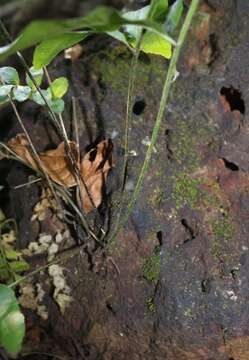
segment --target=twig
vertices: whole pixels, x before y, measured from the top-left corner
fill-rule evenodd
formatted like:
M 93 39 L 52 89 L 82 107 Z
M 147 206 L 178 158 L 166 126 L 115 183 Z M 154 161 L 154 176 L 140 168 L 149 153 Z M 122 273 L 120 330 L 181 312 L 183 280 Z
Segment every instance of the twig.
M 99 242 L 99 240 L 94 234 L 92 230 L 91 230 L 85 215 L 84 216 L 83 203 L 83 198 L 81 188 L 80 184 L 81 186 L 82 184 L 89 198 L 92 205 L 97 211 L 99 217 L 100 219 L 100 216 L 93 201 L 92 197 L 82 176 L 78 166 L 77 159 L 75 159 L 74 155 L 71 149 L 66 131 L 63 119 L 61 114 L 58 115 L 58 116 L 60 123 L 60 127 L 61 127 L 67 156 L 69 160 L 71 167 L 73 171 L 73 174 L 77 184 L 80 200 L 80 208 L 82 213 L 81 214 L 80 218 L 85 227 L 86 231 L 97 241 Z M 45 66 L 44 71 L 48 81 L 49 85 L 51 85 L 52 81 L 52 80 L 46 67 Z M 78 209 L 75 205 L 73 209 Z M 71 207 L 72 205 L 73 201 L 72 203 L 71 201 Z M 79 211 L 76 212 L 79 214 Z
M 58 253 L 58 257 L 52 261 L 38 268 L 22 277 L 23 278 L 18 279 L 10 284 L 9 283 L 8 287 L 12 288 L 27 280 L 31 278 L 40 272 L 44 270 L 45 270 L 52 265 L 59 263 L 59 262 L 67 260 L 79 252 L 82 247 L 86 245 L 85 244 L 81 244 L 76 247 L 68 249 L 59 254 Z
M 83 201 L 82 200 L 82 195 L 81 193 L 80 180 L 85 188 L 87 192 L 88 190 L 84 181 L 78 168 L 77 160 L 74 157 L 73 153 L 72 153 L 64 123 L 61 113 L 59 116 L 60 125 L 62 129 L 64 138 L 64 143 L 67 150 L 67 147 L 70 151 L 66 153 L 69 158 L 70 164 L 72 168 L 74 177 L 77 183 L 77 184 L 79 191 L 81 203 L 80 204 L 80 209 L 82 213 L 81 213 L 80 218 L 82 222 L 83 226 L 90 235 L 96 240 L 98 240 L 91 229 L 85 216 L 84 213 L 82 205 Z M 44 71 L 48 81 L 49 85 L 51 85 L 52 81 L 52 80 L 46 67 L 45 66 Z M 80 214 L 80 212 L 77 206 L 73 206 L 74 210 L 79 214 Z M 67 195 L 67 200 L 68 202 L 70 198 L 71 207 L 73 203 L 74 204 L 72 200 L 71 202 L 70 196 Z
M 129 137 L 130 127 L 132 115 L 132 101 L 134 93 L 135 82 L 137 73 L 137 68 L 141 45 L 143 38 L 143 30 L 142 28 L 133 54 L 130 69 L 127 96 L 126 108 L 125 125 L 124 148 L 124 160 L 122 172 L 121 176 L 122 182 L 122 190 L 120 203 L 118 207 L 115 225 L 113 233 L 116 233 L 120 225 L 120 221 L 125 201 L 125 186 L 126 182 L 128 165 L 129 149 Z M 152 9 L 152 5 L 147 16 L 148 19 L 150 17 Z
M 183 24 L 178 38 L 177 45 L 174 50 L 169 66 L 166 77 L 164 85 L 158 113 L 156 119 L 151 138 L 141 170 L 138 179 L 132 196 L 129 203 L 126 211 L 117 229 L 114 233 L 110 238 L 109 242 L 111 243 L 114 241 L 120 230 L 125 224 L 133 210 L 136 202 L 141 191 L 144 179 L 147 173 L 150 161 L 157 139 L 161 124 L 164 114 L 170 90 L 175 73 L 176 69 L 176 65 L 185 39 L 189 29 L 193 17 L 197 9 L 200 0 L 192 0 L 187 14 Z
M 70 197 L 64 190 L 64 189 L 58 186 L 57 190 L 59 191 L 66 202 L 68 202 L 75 212 L 79 217 L 80 218 L 82 223 L 86 230 L 91 236 L 93 239 L 99 243 L 100 243 L 100 241 L 93 231 L 90 227 L 81 210 L 76 206 L 74 202 Z
M 23 187 L 28 186 L 41 181 L 43 179 L 41 178 L 37 178 L 39 179 L 35 179 L 26 183 L 21 184 L 14 187 L 14 189 L 19 189 Z
M 74 129 L 75 141 L 78 147 L 79 147 L 79 130 L 77 118 L 76 100 L 76 98 L 74 97 L 72 97 L 72 115 L 73 125 Z
M 128 87 L 127 96 L 126 112 L 125 125 L 125 132 L 124 153 L 124 160 L 122 178 L 122 191 L 126 190 L 125 189 L 126 175 L 128 162 L 129 150 L 129 130 L 131 121 L 132 113 L 132 101 L 134 90 L 138 60 L 140 52 L 140 48 L 142 39 L 142 32 L 138 42 L 133 56 L 132 57 L 131 67 L 130 71 Z
M 96 208 L 91 195 L 89 192 L 84 180 L 82 177 L 80 172 L 78 168 L 76 160 L 69 144 L 67 134 L 65 129 L 63 120 L 61 114 L 59 117 L 59 122 L 53 110 L 47 101 L 42 92 L 36 81 L 30 71 L 28 65 L 26 61 L 20 52 L 17 52 L 17 55 L 28 74 L 34 85 L 44 101 L 48 109 L 54 124 L 62 137 L 64 141 L 67 156 L 68 156 L 71 165 L 75 172 L 77 178 L 82 182 L 88 196 L 94 208 Z M 12 41 L 11 37 L 1 19 L 0 20 L 0 25 L 8 41 Z M 45 67 L 45 73 L 48 79 L 48 81 L 51 85 L 51 80 L 47 70 Z
M 61 113 L 57 116 L 59 117 L 60 127 L 62 130 L 62 135 L 67 153 L 66 154 L 70 162 L 70 164 L 74 172 L 74 176 L 76 181 L 79 188 L 79 182 L 82 184 L 93 207 L 97 212 L 99 217 L 101 216 L 100 215 L 97 208 L 96 207 L 92 197 L 82 176 L 77 163 L 77 158 L 76 160 L 72 151 L 71 152 L 71 147 L 70 147 L 68 138 L 64 124 L 64 122 Z M 49 83 L 50 85 L 51 83 L 51 78 L 48 72 L 47 68 L 45 68 L 45 74 Z M 82 210 L 83 212 L 83 207 Z
M 63 214 L 63 210 L 61 204 L 57 195 L 54 189 L 53 184 L 48 175 L 43 169 L 43 165 L 41 160 L 34 146 L 26 128 L 24 125 L 16 106 L 11 97 L 8 95 L 10 103 L 16 116 L 19 123 L 28 141 L 36 161 L 39 168 L 41 172 L 42 172 L 46 179 L 49 187 L 57 203 L 58 207 L 62 212 Z
M 26 71 L 32 82 L 42 98 L 49 111 L 50 116 L 56 128 L 61 136 L 63 136 L 63 133 L 61 127 L 60 129 L 60 124 L 53 110 L 42 92 L 35 79 L 31 73 L 28 65 L 26 61 L 22 55 L 18 50 L 16 53 L 21 63 Z M 2 20 L 0 18 L 0 26 L 8 42 L 12 42 L 12 39 L 4 24 Z
M 71 199 L 70 194 L 67 190 L 67 189 L 60 186 L 55 183 L 54 182 L 54 186 L 58 192 L 60 192 L 61 195 L 68 204 L 72 207 L 75 212 L 79 217 L 82 223 L 83 227 L 85 227 L 86 232 L 95 240 L 100 243 L 100 241 L 91 229 L 88 223 L 83 214 L 80 210 L 75 204 L 73 200 Z M 7 157 L 10 159 L 16 160 L 20 162 L 31 169 L 34 170 L 30 165 L 23 161 L 23 159 L 18 156 L 5 144 L 1 142 L 0 141 L 0 146 L 1 146 L 10 153 L 13 155 Z M 41 175 L 40 171 L 36 169 L 37 175 Z M 63 216 L 66 221 L 64 214 L 64 209 L 63 211 Z

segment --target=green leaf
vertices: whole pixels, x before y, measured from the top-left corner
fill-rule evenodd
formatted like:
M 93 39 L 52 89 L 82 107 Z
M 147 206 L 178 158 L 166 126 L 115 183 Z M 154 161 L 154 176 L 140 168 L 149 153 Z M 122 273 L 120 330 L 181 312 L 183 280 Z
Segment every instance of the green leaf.
M 143 52 L 163 56 L 169 59 L 172 53 L 172 47 L 169 41 L 165 40 L 160 34 L 147 30 L 143 36 L 141 43 L 140 48 Z M 168 0 L 154 0 L 151 4 L 140 9 L 136 11 L 132 11 L 124 14 L 124 16 L 130 19 L 135 20 L 145 20 L 148 16 L 153 19 L 159 22 L 164 22 L 166 17 L 168 5 Z M 128 34 L 128 43 L 135 48 L 141 34 L 141 29 L 140 27 L 128 25 L 125 29 L 126 29 L 126 34 Z
M 5 252 L 4 250 L 7 260 L 17 260 L 22 254 L 21 252 L 13 250 L 14 249 L 5 249 Z
M 4 285 L 0 284 L 0 343 L 6 350 L 8 352 L 12 354 L 16 354 L 20 351 L 25 332 L 25 326 L 24 317 L 19 308 L 19 306 L 14 293 L 12 289 Z
M 9 265 L 12 271 L 16 273 L 19 273 L 29 270 L 30 266 L 29 265 L 26 261 L 22 260 L 17 260 L 19 261 L 15 261 L 9 262 Z
M 2 83 L 14 85 L 18 85 L 20 81 L 18 73 L 13 67 L 3 67 L 1 68 L 0 69 L 0 80 Z
M 43 98 L 39 92 L 37 90 L 36 92 L 32 93 L 32 100 L 37 103 L 37 104 L 42 106 L 46 105 L 46 104 Z M 48 103 L 52 98 L 52 95 L 50 89 L 46 89 L 48 90 L 41 90 L 41 92 Z
M 55 56 L 65 49 L 66 49 L 72 46 L 85 39 L 92 32 L 86 31 L 82 32 L 70 32 L 60 35 L 48 40 L 43 41 L 41 44 L 36 47 L 33 58 L 33 62 L 34 68 L 38 69 L 43 67 L 49 64 Z
M 130 20 L 145 20 L 147 17 L 149 13 L 150 9 L 150 5 L 148 5 L 136 11 L 131 11 L 127 12 L 124 14 L 125 18 L 129 19 Z M 125 31 L 130 37 L 136 39 L 137 41 L 140 36 L 142 29 L 141 27 L 137 26 L 130 25 L 126 25 L 125 27 Z
M 172 6 L 170 8 L 167 17 L 165 25 L 166 29 L 168 32 L 172 32 L 177 26 L 180 20 L 183 13 L 183 0 L 176 0 Z
M 8 95 L 10 94 L 13 87 L 13 85 L 3 85 L 1 86 L 0 87 L 0 104 L 3 103 L 4 103 L 9 100 L 9 99 Z
M 143 52 L 158 55 L 160 55 L 168 59 L 170 59 L 172 54 L 172 47 L 170 43 L 164 40 L 161 36 L 148 31 L 144 34 L 141 44 L 141 49 Z
M 117 29 L 124 24 L 124 21 L 122 17 L 119 13 L 118 11 L 113 8 L 104 6 L 99 6 L 79 21 L 81 25 L 79 26 L 84 27 L 89 27 L 89 28 L 98 32 L 102 32 L 113 31 Z
M 31 92 L 31 88 L 28 86 L 17 86 L 13 89 L 13 93 L 14 99 L 20 102 L 22 102 L 26 100 L 30 97 Z
M 13 291 L 8 287 L 2 284 L 0 284 L 0 319 L 2 319 L 8 312 L 10 308 L 16 301 L 15 295 Z
M 150 17 L 154 20 L 160 22 L 164 22 L 168 7 L 168 0 L 152 0 L 151 5 L 151 13 Z
M 65 77 L 62 77 L 55 79 L 50 86 L 51 91 L 54 98 L 60 98 L 64 96 L 68 89 L 68 81 Z
M 4 281 L 9 280 L 10 276 L 10 274 L 8 270 L 7 271 L 6 266 L 0 266 L 0 277 L 1 281 Z
M 49 104 L 54 112 L 57 113 L 62 113 L 64 110 L 65 104 L 63 100 L 61 99 L 56 99 L 49 101 Z
M 129 42 L 128 42 L 126 37 L 125 34 L 121 33 L 123 32 L 117 31 L 113 31 L 111 32 L 107 32 L 108 35 L 119 41 L 123 43 L 127 46 L 129 47 Z
M 138 19 L 131 20 L 123 16 L 121 16 L 117 10 L 107 7 L 102 6 L 97 8 L 86 16 L 78 18 L 66 20 L 51 20 L 35 21 L 28 25 L 14 41 L 8 45 L 0 48 L 0 61 L 5 59 L 12 54 L 16 52 L 48 40 L 53 39 L 58 36 L 70 32 L 70 31 L 88 28 L 92 30 L 92 32 L 110 32 L 119 30 L 121 26 L 128 25 L 139 26 L 162 35 L 165 39 L 173 44 L 175 44 L 174 40 L 168 36 L 162 26 L 150 19 L 144 20 L 136 20 Z M 37 62 L 34 66 L 38 67 Z
M 44 73 L 43 69 L 36 69 L 33 67 L 32 66 L 29 70 L 37 85 L 38 86 L 40 86 L 42 82 Z M 36 87 L 33 82 L 28 73 L 26 75 L 26 82 L 29 87 L 31 87 L 31 89 L 35 91 L 36 89 Z

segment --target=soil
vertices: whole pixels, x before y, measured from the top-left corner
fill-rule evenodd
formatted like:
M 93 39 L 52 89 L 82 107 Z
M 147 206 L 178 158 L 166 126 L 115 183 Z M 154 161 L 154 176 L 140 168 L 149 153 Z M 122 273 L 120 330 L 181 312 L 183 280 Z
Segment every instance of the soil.
M 248 145 L 249 125 L 248 111 L 249 103 L 248 83 L 249 35 L 249 2 L 241 0 L 210 0 L 202 1 L 184 48 L 178 68 L 180 74 L 173 86 L 164 120 L 141 195 L 128 222 L 113 242 L 96 245 L 83 234 L 70 228 L 74 242 L 85 245 L 63 264 L 73 300 L 66 312 L 62 315 L 50 289 L 43 298 L 49 314 L 47 321 L 42 319 L 33 311 L 24 309 L 27 325 L 27 334 L 19 359 L 47 359 L 160 360 L 249 360 L 249 304 L 248 300 L 249 276 L 249 149 Z M 127 49 L 114 40 L 98 35 L 83 43 L 83 55 L 72 63 L 59 54 L 48 69 L 51 77 L 66 76 L 71 84 L 66 98 L 65 125 L 71 135 L 72 96 L 77 99 L 81 149 L 83 153 L 102 138 L 112 138 L 115 151 L 115 167 L 108 178 L 104 201 L 100 209 L 101 221 L 113 228 L 117 219 L 117 201 L 121 185 L 125 107 L 131 56 Z M 130 156 L 127 178 L 127 198 L 131 195 L 146 151 L 157 111 L 168 62 L 160 58 L 141 54 L 138 67 L 132 119 L 130 148 L 134 156 Z M 32 171 L 13 161 L 0 161 L 0 183 L 6 187 L 1 193 L 1 207 L 8 217 L 16 219 L 18 226 L 18 247 L 24 249 L 43 232 L 55 234 L 57 225 L 53 221 L 31 222 L 34 206 L 40 199 L 41 185 L 36 183 L 16 190 L 15 185 L 26 183 Z M 18 109 L 39 152 L 58 145 L 59 139 L 45 110 L 26 102 Z M 45 17 L 59 16 L 57 2 L 50 1 L 25 15 L 22 9 L 8 19 L 14 33 L 27 22 L 41 14 Z M 21 131 L 10 108 L 1 109 L 1 141 L 6 141 Z M 67 1 L 61 11 L 60 16 L 73 16 L 101 1 L 88 2 Z M 46 272 L 37 276 L 32 280 L 47 286 L 49 278 Z M 98 223 L 97 214 L 90 214 L 90 221 Z M 112 5 L 120 7 L 123 2 L 113 1 Z M 140 1 L 129 6 L 142 5 Z

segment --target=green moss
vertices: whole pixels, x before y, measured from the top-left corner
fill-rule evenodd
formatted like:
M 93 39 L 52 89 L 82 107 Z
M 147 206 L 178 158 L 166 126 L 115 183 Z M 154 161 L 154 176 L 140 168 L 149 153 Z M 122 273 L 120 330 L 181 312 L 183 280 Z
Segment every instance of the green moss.
M 227 212 L 222 212 L 219 216 L 218 218 L 211 222 L 211 224 L 213 235 L 213 239 L 211 245 L 210 251 L 213 256 L 217 258 L 224 257 L 225 253 L 225 246 L 227 242 L 231 240 L 234 234 L 234 228 L 230 218 Z
M 191 308 L 186 308 L 188 309 L 184 310 L 184 313 L 183 313 L 185 317 L 192 318 L 193 318 L 193 313 Z
M 224 239 L 224 241 L 230 240 L 233 234 L 233 227 L 230 221 L 229 220 L 227 213 L 221 220 L 218 220 L 213 223 L 213 226 L 212 226 L 215 239 L 220 239 L 220 238 Z
M 200 195 L 200 191 L 199 184 L 200 186 L 200 181 L 199 179 L 195 179 L 189 178 L 191 177 L 184 173 L 177 177 L 175 181 L 174 188 L 172 196 L 175 201 L 177 210 L 185 206 L 188 206 L 192 208 L 196 207 L 199 200 Z
M 156 310 L 155 303 L 154 304 L 154 299 L 152 297 L 148 297 L 147 299 L 146 297 L 146 303 L 148 311 L 154 314 Z
M 157 282 L 159 278 L 160 272 L 161 259 L 160 254 L 159 254 L 156 252 L 154 252 L 150 258 L 146 261 L 142 268 L 142 273 L 144 278 L 149 281 L 153 282 Z
M 163 175 L 163 171 L 161 170 L 156 170 L 155 175 L 157 177 L 162 177 Z
M 128 82 L 130 69 L 131 59 L 131 53 L 125 47 L 121 46 L 120 47 L 116 47 L 111 51 L 102 52 L 102 56 L 95 58 L 92 63 L 94 69 L 100 72 L 102 81 L 107 85 L 112 87 L 115 91 L 123 93 L 123 92 L 127 92 Z M 153 83 L 157 83 L 158 86 L 162 86 L 162 77 L 165 72 L 165 68 L 161 59 L 156 57 L 153 57 L 146 62 L 139 62 L 137 66 L 136 77 L 136 88 L 140 88 L 143 90 L 145 86 L 149 85 L 153 78 Z M 149 92 L 151 90 L 148 88 Z
M 194 132 L 192 126 L 181 119 L 176 119 L 176 127 L 174 132 L 173 130 L 170 143 L 170 147 L 173 154 L 174 161 L 178 164 L 182 166 L 189 172 L 197 168 L 199 164 L 200 160 L 199 152 L 197 148 L 200 138 L 195 128 Z
M 152 192 L 150 196 L 148 201 L 152 206 L 156 206 L 163 202 L 165 198 L 164 192 L 158 185 Z

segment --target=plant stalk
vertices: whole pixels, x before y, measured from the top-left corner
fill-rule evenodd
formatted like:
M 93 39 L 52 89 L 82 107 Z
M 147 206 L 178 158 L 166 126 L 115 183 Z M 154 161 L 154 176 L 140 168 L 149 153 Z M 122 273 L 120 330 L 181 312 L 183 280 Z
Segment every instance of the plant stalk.
M 137 182 L 132 196 L 129 203 L 126 211 L 118 227 L 109 240 L 109 244 L 113 242 L 118 234 L 121 228 L 124 226 L 133 210 L 142 188 L 143 182 L 148 171 L 150 161 L 152 156 L 153 150 L 157 140 L 158 135 L 164 115 L 170 90 L 176 71 L 176 67 L 182 48 L 185 39 L 191 24 L 194 15 L 198 7 L 199 0 L 192 0 L 187 14 L 179 34 L 177 44 L 175 48 L 170 62 L 165 81 L 158 111 L 150 142 L 145 157 Z
M 15 104 L 10 96 L 9 95 L 9 100 L 18 121 L 28 141 L 34 156 L 36 162 L 40 170 L 43 174 L 54 197 L 57 203 L 58 207 L 62 213 L 63 215 L 63 209 L 61 205 L 61 203 L 54 189 L 53 184 L 45 170 L 43 169 L 43 165 L 39 156 L 34 146 L 27 130 L 23 123 L 23 122 Z
M 81 249 L 86 245 L 84 244 L 80 244 L 79 246 L 67 249 L 58 255 L 57 258 L 48 263 L 44 265 L 39 267 L 33 271 L 23 276 L 22 278 L 18 279 L 10 284 L 9 283 L 8 287 L 12 288 L 27 280 L 31 278 L 42 271 L 45 270 L 52 265 L 65 261 L 69 259 L 79 253 Z

